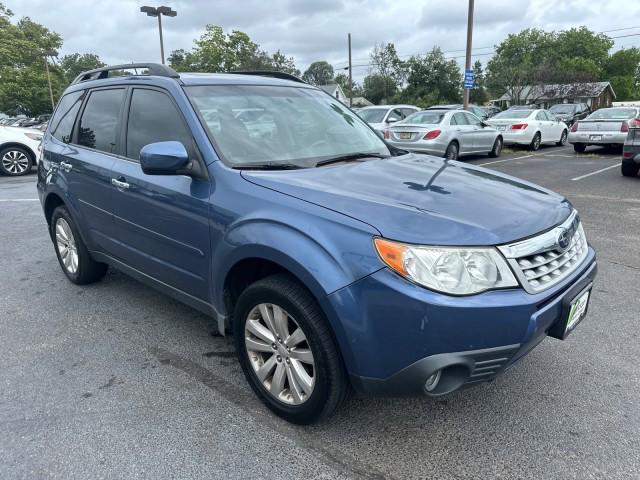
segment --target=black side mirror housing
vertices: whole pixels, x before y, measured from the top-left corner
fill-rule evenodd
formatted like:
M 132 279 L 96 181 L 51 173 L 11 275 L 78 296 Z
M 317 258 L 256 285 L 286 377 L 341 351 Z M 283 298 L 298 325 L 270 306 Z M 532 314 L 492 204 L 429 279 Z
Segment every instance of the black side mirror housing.
M 173 141 L 166 141 L 153 143 L 144 146 L 140 152 L 140 162 L 142 170 L 145 174 L 152 175 L 173 175 L 186 174 L 190 164 L 188 152 L 181 142 Z

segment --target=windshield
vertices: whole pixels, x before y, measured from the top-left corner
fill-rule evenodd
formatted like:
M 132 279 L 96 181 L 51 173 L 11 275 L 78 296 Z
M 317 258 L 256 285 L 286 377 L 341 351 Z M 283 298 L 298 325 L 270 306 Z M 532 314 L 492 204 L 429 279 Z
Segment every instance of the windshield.
M 597 111 L 591 114 L 587 119 L 628 119 L 632 118 L 636 116 L 636 110 L 629 108 L 606 108 Z
M 532 112 L 531 110 L 506 110 L 508 111 L 501 112 L 492 117 L 492 119 L 522 119 L 526 118 L 530 116 Z
M 385 108 L 372 108 L 370 109 L 363 109 L 358 112 L 358 116 L 365 121 L 369 123 L 381 123 L 383 120 L 386 113 L 389 110 Z
M 576 110 L 576 106 L 574 105 L 554 105 L 548 110 L 552 113 L 557 114 L 561 114 L 572 113 Z
M 390 156 L 390 151 L 378 135 L 343 104 L 322 92 L 309 88 L 237 85 L 209 86 L 187 86 L 185 89 L 194 106 L 200 113 L 219 152 L 230 165 L 240 167 L 244 164 L 263 165 L 282 163 L 302 167 L 310 167 L 323 160 L 334 157 L 360 153 L 367 153 L 380 156 Z
M 445 116 L 446 112 L 428 111 L 418 112 L 410 115 L 405 119 L 400 122 L 396 123 L 396 125 L 401 124 L 439 124 Z

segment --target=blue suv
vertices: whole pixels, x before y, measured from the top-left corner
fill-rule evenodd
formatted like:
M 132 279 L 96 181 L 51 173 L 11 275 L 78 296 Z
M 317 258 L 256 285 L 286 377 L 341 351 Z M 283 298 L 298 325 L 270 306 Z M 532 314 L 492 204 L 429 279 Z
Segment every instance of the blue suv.
M 400 150 L 387 144 L 353 112 L 331 96 L 286 74 L 259 72 L 236 74 L 180 74 L 157 63 L 105 67 L 81 74 L 65 92 L 46 131 L 38 171 L 38 190 L 56 253 L 64 274 L 76 285 L 99 281 L 110 265 L 215 318 L 221 335 L 232 331 L 240 363 L 253 390 L 270 409 L 291 422 L 310 423 L 331 414 L 351 390 L 372 395 L 441 395 L 495 378 L 548 336 L 564 339 L 585 316 L 597 264 L 575 209 L 565 198 L 533 184 L 475 166 Z

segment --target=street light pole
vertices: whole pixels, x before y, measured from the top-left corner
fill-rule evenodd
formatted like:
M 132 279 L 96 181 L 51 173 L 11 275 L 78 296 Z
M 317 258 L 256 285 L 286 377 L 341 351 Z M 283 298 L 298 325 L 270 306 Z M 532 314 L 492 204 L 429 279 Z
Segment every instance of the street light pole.
M 164 15 L 170 17 L 175 17 L 177 14 L 177 12 L 166 6 L 154 7 L 148 6 L 144 6 L 140 8 L 141 12 L 146 14 L 151 17 L 157 17 L 158 21 L 159 35 L 160 41 L 161 59 L 161 63 L 165 65 L 165 60 L 163 38 L 162 24 L 161 17 Z
M 352 69 L 352 58 L 351 39 L 351 35 L 352 34 L 348 33 L 348 59 L 349 67 L 348 65 L 349 73 L 349 107 L 352 108 L 353 98 L 353 92 Z
M 465 72 L 471 69 L 471 60 L 472 42 L 473 26 L 474 4 L 474 0 L 469 0 L 468 15 L 467 34 L 466 53 L 465 68 Z M 464 88 L 464 103 L 463 107 L 465 110 L 468 108 L 469 104 L 470 89 Z

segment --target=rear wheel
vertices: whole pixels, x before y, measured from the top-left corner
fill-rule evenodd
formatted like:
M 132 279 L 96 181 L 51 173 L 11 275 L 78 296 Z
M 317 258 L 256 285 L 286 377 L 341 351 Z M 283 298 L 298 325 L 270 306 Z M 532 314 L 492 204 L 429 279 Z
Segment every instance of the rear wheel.
M 565 145 L 567 141 L 568 133 L 566 129 L 564 129 L 561 136 L 559 142 L 556 143 L 557 146 L 563 146 Z
M 625 162 L 623 161 L 621 165 L 621 172 L 623 176 L 632 177 L 637 177 L 638 174 L 640 170 L 640 165 L 639 165 L 634 162 Z
M 60 206 L 53 211 L 50 227 L 51 233 L 55 249 L 61 268 L 69 280 L 74 283 L 79 285 L 92 283 L 101 279 L 105 274 L 108 268 L 106 264 L 95 262 L 91 257 L 83 241 L 78 232 L 77 228 L 66 207 Z
M 539 150 L 541 143 L 541 136 L 540 132 L 537 132 L 534 136 L 529 146 L 530 151 L 535 151 Z
M 33 164 L 33 161 L 29 152 L 23 148 L 15 146 L 8 147 L 0 151 L 0 172 L 6 175 L 13 176 L 19 176 L 24 175 L 30 172 Z
M 495 141 L 492 149 L 490 153 L 489 152 L 489 157 L 494 158 L 496 158 L 500 156 L 502 151 L 503 145 L 503 141 L 502 137 L 497 137 Z
M 449 144 L 445 152 L 445 153 L 444 157 L 449 160 L 457 160 L 459 155 L 459 148 L 458 143 L 454 141 Z
M 577 143 L 573 144 L 574 151 L 577 153 L 584 153 L 586 149 L 586 145 L 582 143 Z
M 288 421 L 299 424 L 309 424 L 329 416 L 345 399 L 349 389 L 349 384 L 339 351 L 334 341 L 323 313 L 314 298 L 291 276 L 284 274 L 276 274 L 255 282 L 240 295 L 234 311 L 234 341 L 241 365 L 247 379 L 257 396 L 275 413 Z

